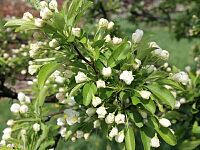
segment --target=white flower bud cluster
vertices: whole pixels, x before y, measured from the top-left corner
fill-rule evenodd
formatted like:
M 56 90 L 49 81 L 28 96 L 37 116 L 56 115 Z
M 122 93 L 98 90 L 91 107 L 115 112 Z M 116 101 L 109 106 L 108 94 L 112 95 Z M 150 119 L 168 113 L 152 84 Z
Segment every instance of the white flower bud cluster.
M 120 80 L 122 80 L 128 85 L 130 85 L 134 79 L 133 74 L 132 76 L 132 71 L 126 71 L 128 70 L 124 71 L 120 74 Z
M 141 40 L 143 36 L 143 30 L 138 29 L 135 31 L 136 32 L 132 34 L 132 41 L 135 43 L 139 43 Z
M 49 47 L 51 48 L 55 48 L 59 46 L 59 44 L 57 40 L 56 39 L 52 39 L 49 43 Z
M 123 142 L 125 137 L 124 132 L 123 130 L 119 132 L 118 133 L 118 128 L 117 127 L 113 127 L 110 132 L 109 135 L 109 136 L 111 139 L 115 137 L 115 141 L 119 143 L 122 143 Z
M 75 37 L 80 37 L 81 35 L 81 29 L 79 28 L 72 28 L 72 35 L 77 36 Z
M 163 60 L 168 60 L 169 58 L 169 52 L 165 50 L 160 49 L 162 48 L 157 48 L 159 49 L 155 49 L 153 52 L 152 50 L 152 54 L 162 59 Z
M 34 124 L 33 125 L 33 129 L 35 132 L 39 132 L 41 127 L 40 128 L 40 124 L 36 123 Z
M 103 80 L 99 80 L 97 81 L 96 82 L 97 88 L 105 88 L 106 86 L 104 81 Z
M 82 72 L 78 72 L 78 73 L 75 77 L 75 79 L 76 83 L 80 83 L 84 82 L 88 79 L 86 75 Z
M 161 49 L 159 45 L 155 42 L 150 42 L 149 45 L 150 49 L 151 48 Z
M 28 68 L 28 72 L 30 75 L 34 75 L 41 66 L 42 65 L 30 65 Z
M 182 72 L 177 73 L 172 76 L 172 79 L 181 83 L 184 85 L 187 85 L 189 81 L 189 77 L 187 73 L 182 71 Z
M 118 45 L 122 43 L 123 40 L 121 39 L 123 38 L 113 37 L 112 41 L 114 45 Z
M 6 127 L 3 131 L 2 140 L 5 140 L 1 142 L 4 143 L 4 141 L 6 141 L 11 138 L 12 129 L 9 127 L 7 129 Z
M 27 21 L 31 21 L 33 19 L 33 15 L 29 12 L 26 12 L 23 14 L 23 18 L 21 18 Z
M 23 114 L 27 113 L 29 109 L 27 105 L 27 104 L 31 103 L 31 102 L 30 98 L 23 93 L 21 92 L 19 92 L 18 95 L 18 99 L 20 102 L 20 104 L 16 103 L 12 104 L 10 108 L 11 112 L 15 113 L 15 114 L 19 113 Z
M 112 71 L 111 67 L 106 67 L 108 68 L 104 67 L 102 71 L 102 75 L 105 77 L 110 77 L 112 73 Z
M 167 119 L 166 118 L 163 118 L 159 119 L 159 122 L 162 126 L 167 128 L 167 127 L 171 126 L 171 122 Z
M 110 23 L 107 19 L 101 18 L 99 21 L 99 28 L 105 28 L 109 30 L 113 29 L 114 25 L 114 22 L 111 21 Z
M 141 60 L 140 60 L 136 58 L 135 61 L 134 65 L 133 63 L 133 67 L 136 71 L 141 65 Z

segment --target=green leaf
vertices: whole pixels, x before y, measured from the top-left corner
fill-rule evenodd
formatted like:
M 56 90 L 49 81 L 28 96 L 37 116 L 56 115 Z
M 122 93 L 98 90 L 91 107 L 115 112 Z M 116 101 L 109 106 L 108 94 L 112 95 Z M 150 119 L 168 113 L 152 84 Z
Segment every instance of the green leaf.
M 143 119 L 140 114 L 136 111 L 132 112 L 134 113 L 128 113 L 129 118 L 133 121 L 138 128 L 144 127 L 143 126 Z
M 200 134 L 200 126 L 198 126 L 198 122 L 196 121 L 195 121 L 192 128 L 192 133 L 196 134 Z
M 164 79 L 160 81 L 162 84 L 171 86 L 176 89 L 179 90 L 184 91 L 184 87 L 179 83 L 169 79 Z
M 163 127 L 159 125 L 157 120 L 156 119 L 156 118 L 151 117 L 148 121 L 148 122 L 147 126 L 154 129 L 154 131 L 155 129 L 157 133 L 161 136 L 164 141 L 170 145 L 174 146 L 177 143 L 175 135 L 167 128 Z
M 24 19 L 12 19 L 10 20 L 3 26 L 8 27 L 20 26 L 26 22 Z
M 44 87 L 40 90 L 37 100 L 36 104 L 37 102 L 37 106 L 41 107 L 44 103 L 46 96 L 47 96 L 47 92 L 48 88 L 46 87 Z
M 200 139 L 198 140 L 190 141 L 186 140 L 182 143 L 179 145 L 178 146 L 178 150 L 193 150 L 198 146 L 200 145 Z
M 83 103 L 86 107 L 87 106 L 89 105 L 91 101 L 93 96 L 94 96 L 97 91 L 96 85 L 93 83 L 88 83 L 84 85 L 83 90 Z
M 46 81 L 52 73 L 56 70 L 57 70 L 60 65 L 61 64 L 59 64 L 55 62 L 51 62 L 53 63 L 49 63 L 43 66 L 40 70 L 38 76 L 38 85 L 39 89 L 43 89 L 42 88 L 44 85 Z
M 151 100 L 145 100 L 141 99 L 141 103 L 147 110 L 153 114 L 155 113 L 156 109 L 156 105 L 155 105 L 153 100 L 149 99 Z
M 129 150 L 135 150 L 135 139 L 134 132 L 132 128 L 132 127 L 129 126 L 127 129 L 127 131 L 125 137 L 125 141 L 126 149 Z
M 140 99 L 138 97 L 134 96 L 131 97 L 132 103 L 134 105 L 136 105 L 140 103 Z
M 116 66 L 119 62 L 121 60 L 125 59 L 129 53 L 130 48 L 130 44 L 126 42 L 122 44 L 113 51 L 109 59 L 108 60 L 108 66 L 112 67 Z
M 173 109 L 175 104 L 175 100 L 176 101 L 174 97 L 169 90 L 168 90 L 160 85 L 156 83 L 154 83 L 152 84 L 147 86 L 147 87 L 160 101 L 165 104 L 169 106 Z
M 72 96 L 76 96 L 75 95 L 78 91 L 85 83 L 81 83 L 81 84 L 76 85 L 71 91 L 68 97 L 67 96 L 67 101 L 71 101 L 70 100 Z
M 143 145 L 144 150 L 151 150 L 150 143 L 151 138 L 147 136 L 145 132 L 141 130 L 140 132 L 141 138 Z

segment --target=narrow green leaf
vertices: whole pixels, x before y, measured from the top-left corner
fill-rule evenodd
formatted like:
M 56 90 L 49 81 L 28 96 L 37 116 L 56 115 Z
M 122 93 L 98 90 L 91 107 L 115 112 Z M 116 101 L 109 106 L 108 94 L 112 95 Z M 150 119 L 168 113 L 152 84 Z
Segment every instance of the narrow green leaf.
M 135 139 L 134 132 L 132 128 L 132 127 L 129 126 L 126 133 L 125 137 L 125 141 L 126 149 L 129 150 L 135 150 Z
M 61 65 L 55 62 L 51 62 L 53 63 L 49 63 L 43 66 L 40 70 L 38 76 L 38 84 L 39 90 L 40 88 L 41 90 L 44 85 L 46 81 L 53 72 L 57 69 L 59 69 L 57 68 Z
M 21 19 L 12 19 L 10 20 L 3 26 L 8 27 L 20 26 L 26 22 L 25 20 Z
M 83 88 L 83 104 L 86 106 L 88 106 L 90 103 L 92 99 L 92 98 L 96 92 L 97 90 L 96 85 L 93 83 L 89 83 L 85 84 L 85 86 Z
M 150 142 L 151 138 L 147 136 L 145 132 L 141 130 L 140 132 L 141 138 L 143 145 L 144 150 L 150 150 L 151 149 L 150 144 Z
M 72 96 L 76 96 L 75 95 L 78 91 L 85 83 L 81 83 L 81 84 L 76 85 L 71 91 L 68 97 L 67 96 L 67 101 L 69 101 Z
M 175 100 L 176 101 L 174 97 L 169 90 L 168 90 L 160 85 L 156 83 L 154 83 L 152 84 L 147 86 L 147 87 L 160 101 L 165 104 L 169 106 L 173 109 L 175 104 Z
M 195 150 L 193 149 L 198 148 L 196 147 L 200 145 L 200 139 L 194 141 L 190 141 L 186 140 L 184 142 L 177 146 L 179 147 L 176 149 L 181 150 Z

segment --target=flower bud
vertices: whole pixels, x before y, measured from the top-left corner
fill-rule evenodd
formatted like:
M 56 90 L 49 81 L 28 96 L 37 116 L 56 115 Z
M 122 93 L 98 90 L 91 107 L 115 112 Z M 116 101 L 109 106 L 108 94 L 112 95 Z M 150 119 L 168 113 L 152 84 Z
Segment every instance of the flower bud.
M 96 128 L 100 127 L 100 122 L 101 121 L 98 120 L 94 121 L 93 125 L 94 123 L 94 128 Z
M 11 119 L 7 121 L 7 125 L 9 126 L 13 126 L 15 122 L 13 122 L 15 121 Z
M 92 101 L 92 105 L 95 107 L 96 107 L 101 104 L 102 100 L 98 97 L 93 97 Z
M 125 115 L 120 113 L 116 115 L 115 118 L 115 122 L 118 124 L 124 124 L 125 122 Z
M 58 126 L 62 126 L 66 123 L 63 122 L 66 121 L 62 118 L 58 118 L 57 120 L 57 124 Z
M 28 106 L 26 105 L 21 105 L 20 108 L 20 113 L 22 113 L 23 114 L 28 112 Z
M 112 124 L 113 123 L 115 119 L 115 115 L 113 113 L 109 113 L 105 119 L 105 122 L 108 124 Z
M 48 5 L 46 1 L 41 1 L 39 4 L 41 9 L 42 8 L 48 7 Z
M 44 21 L 42 19 L 38 18 L 36 18 L 34 23 L 36 27 L 40 27 L 39 28 L 43 27 L 44 23 Z
M 141 91 L 139 92 L 142 98 L 145 99 L 149 99 L 151 95 L 151 92 L 143 90 L 144 91 Z
M 106 43 L 110 42 L 111 40 L 111 36 L 109 34 L 104 38 Z
M 143 36 L 143 30 L 138 29 L 135 31 L 136 32 L 132 34 L 132 41 L 135 43 L 139 43 L 141 40 Z
M 105 88 L 106 86 L 104 81 L 103 80 L 99 80 L 97 81 L 96 82 L 97 88 Z
M 83 131 L 78 130 L 77 132 L 76 130 L 76 136 L 78 139 L 83 137 L 84 135 Z
M 105 77 L 110 77 L 112 72 L 111 68 L 109 67 L 106 68 L 105 66 L 102 71 L 102 75 Z
M 36 132 L 40 131 L 40 124 L 36 123 L 33 125 L 33 130 Z
M 49 8 L 52 10 L 58 11 L 57 10 L 58 5 L 56 0 L 51 0 L 50 4 L 49 2 Z
M 26 11 L 23 15 L 23 19 L 27 21 L 29 21 L 33 19 L 33 15 L 31 13 L 27 12 Z
M 58 41 L 56 39 L 52 39 L 49 43 L 49 47 L 54 48 L 58 47 L 59 45 Z
M 109 134 L 109 137 L 112 138 L 118 135 L 118 131 L 117 127 L 113 127 Z
M 89 108 L 86 110 L 86 114 L 90 117 L 92 116 L 96 113 L 96 109 L 94 108 Z
M 24 93 L 23 92 L 19 92 L 18 95 L 18 97 L 17 97 L 21 104 L 22 103 L 25 101 L 25 97 L 26 97 Z
M 106 108 L 104 106 L 100 106 L 102 107 L 97 108 L 96 113 L 98 114 L 98 118 L 101 119 L 105 118 L 105 116 L 107 113 Z
M 121 43 L 122 42 L 122 38 L 114 37 L 112 41 L 113 43 L 113 44 L 117 45 Z
M 75 37 L 80 37 L 81 33 L 81 29 L 79 28 L 72 28 L 72 35 L 77 36 Z
M 125 136 L 124 135 L 124 131 L 120 131 L 116 137 L 115 135 L 115 141 L 119 143 L 122 143 L 124 140 Z
M 108 27 L 108 23 L 109 23 L 107 19 L 101 18 L 99 21 L 99 27 L 102 28 L 107 28 Z
M 18 113 L 20 110 L 20 105 L 17 103 L 15 103 L 11 105 L 10 111 L 14 113 Z
M 50 19 L 52 17 L 53 13 L 52 14 L 51 9 L 50 11 L 48 7 L 43 8 L 40 12 L 40 16 L 43 18 L 41 19 L 47 20 L 45 19 Z
M 161 118 L 163 119 L 159 119 L 159 123 L 164 127 L 168 127 L 171 126 L 171 122 L 167 119 L 165 118 Z
M 84 139 L 87 140 L 89 139 L 90 133 L 84 133 Z
M 114 25 L 114 21 L 113 23 L 112 21 L 108 23 L 107 29 L 109 30 L 113 29 Z
M 151 140 L 150 145 L 152 146 L 150 147 L 155 147 L 156 148 L 160 147 L 160 142 L 156 134 Z
M 77 83 L 81 83 L 86 81 L 87 80 L 87 76 L 82 72 L 78 72 L 78 73 L 75 77 L 76 84 Z

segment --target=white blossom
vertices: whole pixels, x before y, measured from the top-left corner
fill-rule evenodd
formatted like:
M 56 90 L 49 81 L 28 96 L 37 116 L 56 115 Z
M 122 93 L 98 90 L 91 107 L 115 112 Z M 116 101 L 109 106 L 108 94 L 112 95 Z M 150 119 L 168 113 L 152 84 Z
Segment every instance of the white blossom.
M 63 123 L 66 121 L 62 118 L 58 118 L 57 120 L 57 124 L 58 126 L 62 126 L 66 123 Z
M 50 19 L 53 14 L 49 8 L 47 7 L 46 7 L 42 9 L 41 8 L 40 15 L 42 18 L 43 19 Z
M 155 42 L 150 42 L 149 45 L 150 48 L 155 48 L 160 49 L 160 46 Z
M 181 105 L 180 101 L 176 101 L 175 104 L 175 109 L 179 109 Z
M 125 115 L 120 113 L 116 115 L 115 118 L 115 122 L 118 124 L 124 124 L 125 122 Z
M 12 132 L 12 130 L 9 126 L 7 129 L 6 127 L 3 131 L 3 134 L 11 134 Z
M 176 81 L 180 82 L 184 85 L 186 85 L 189 81 L 189 79 L 188 74 L 182 71 L 182 72 L 177 73 L 172 76 L 172 78 Z
M 160 142 L 156 134 L 151 140 L 150 144 L 152 148 L 153 147 L 158 148 L 160 146 Z
M 15 103 L 11 105 L 10 111 L 14 113 L 18 113 L 20 110 L 20 105 L 17 103 Z
M 55 78 L 55 82 L 59 84 L 63 84 L 65 80 L 65 78 L 60 76 L 58 76 Z
M 59 132 L 63 138 L 64 137 L 65 137 L 66 132 L 66 128 L 65 127 L 61 127 L 60 131 Z
M 1 140 L 0 143 L 0 147 L 3 146 L 7 145 L 6 144 L 6 141 L 5 140 Z
M 78 139 L 83 137 L 84 135 L 83 131 L 78 130 L 77 132 L 76 130 L 76 136 Z
M 108 23 L 107 29 L 109 30 L 113 29 L 114 25 L 114 21 L 113 23 L 112 21 Z
M 77 83 L 81 83 L 86 81 L 87 80 L 87 76 L 82 72 L 78 72 L 78 73 L 75 77 L 76 84 Z
M 165 50 L 162 50 L 161 54 L 160 55 L 161 59 L 166 60 L 168 60 L 169 56 L 169 52 Z
M 24 93 L 23 92 L 19 92 L 17 97 L 21 104 L 22 103 L 25 101 L 25 97 L 26 97 Z
M 149 99 L 151 95 L 151 92 L 144 90 L 143 90 L 139 92 L 142 98 L 145 99 Z
M 33 19 L 33 15 L 29 12 L 25 12 L 23 15 L 23 19 L 27 21 L 29 21 Z
M 132 76 L 132 71 L 126 71 L 128 70 L 124 71 L 120 74 L 120 79 L 124 81 L 127 85 L 130 85 L 134 79 L 133 74 Z
M 41 1 L 39 4 L 41 9 L 42 8 L 48 7 L 48 5 L 46 1 Z
M 109 113 L 105 119 L 105 122 L 108 124 L 112 124 L 114 122 L 115 118 L 115 117 L 114 113 Z
M 86 110 L 86 114 L 90 117 L 92 116 L 96 113 L 96 109 L 94 108 L 89 108 Z
M 97 81 L 96 82 L 97 88 L 105 88 L 106 86 L 104 81 L 103 80 L 99 80 Z
M 186 66 L 185 69 L 188 73 L 189 72 L 191 71 L 191 67 L 190 66 Z
M 166 71 L 169 72 L 171 72 L 172 68 L 171 70 L 171 67 L 167 67 Z
M 186 99 L 185 98 L 181 98 L 180 101 L 181 105 L 182 104 L 186 103 Z
M 97 108 L 96 112 L 98 115 L 99 120 L 100 119 L 105 118 L 105 116 L 107 113 L 106 108 L 104 106 L 100 106 L 102 107 Z
M 132 41 L 135 43 L 139 43 L 141 40 L 143 36 L 143 30 L 138 29 L 135 31 L 136 32 L 132 34 Z
M 9 139 L 10 137 L 11 139 L 11 134 L 3 134 L 2 139 L 2 140 L 6 140 L 5 141 Z
M 28 112 L 28 106 L 26 105 L 21 105 L 20 108 L 20 113 L 22 113 L 23 114 Z
M 167 119 L 165 118 L 161 118 L 163 119 L 159 119 L 159 123 L 164 127 L 168 127 L 171 126 L 171 122 Z
M 75 37 L 80 37 L 81 33 L 81 29 L 79 28 L 72 28 L 72 35 L 77 36 Z
M 112 71 L 111 67 L 106 67 L 108 68 L 104 67 L 102 71 L 102 75 L 105 77 L 110 77 L 112 73 Z
M 100 127 L 100 121 L 99 120 L 95 120 L 93 124 L 94 126 L 94 128 L 96 128 Z
M 36 132 L 40 131 L 40 124 L 36 123 L 34 124 L 33 125 L 33 130 Z
M 59 45 L 58 41 L 56 39 L 52 39 L 49 43 L 49 47 L 54 48 L 58 47 Z
M 71 125 L 69 126 L 73 125 L 78 122 L 79 116 L 79 112 L 76 111 L 71 109 L 65 109 L 64 114 L 65 112 L 66 117 L 66 121 L 68 125 Z
M 28 68 L 28 73 L 31 75 L 35 74 L 40 67 L 40 65 L 30 65 Z
M 107 28 L 109 23 L 107 19 L 101 18 L 99 21 L 99 27 L 102 28 Z
M 196 75 L 199 76 L 200 74 L 200 70 L 199 68 L 196 72 Z
M 113 44 L 117 45 L 121 43 L 122 42 L 122 38 L 115 37 L 114 36 L 112 40 Z
M 84 133 L 84 139 L 87 140 L 89 139 L 90 133 Z
M 15 121 L 11 119 L 7 121 L 7 125 L 9 126 L 13 126 L 15 122 Z
M 109 34 L 104 38 L 106 43 L 110 42 L 111 40 L 111 36 Z
M 124 140 L 125 136 L 124 135 L 124 131 L 120 131 L 118 134 L 118 135 L 115 136 L 115 141 L 119 143 L 122 143 Z
M 35 26 L 40 28 L 43 27 L 44 23 L 44 21 L 43 20 L 39 18 L 35 18 L 34 25 L 35 23 Z
M 49 2 L 49 8 L 52 10 L 58 11 L 57 10 L 58 5 L 56 0 L 51 0 L 50 4 Z
M 164 63 L 163 67 L 164 65 L 164 68 L 166 68 L 170 65 L 167 63 L 168 62 Z
M 117 127 L 113 127 L 109 134 L 109 137 L 112 138 L 118 135 L 118 131 Z
M 139 68 L 141 64 L 141 60 L 140 60 L 136 58 L 135 61 L 134 65 L 133 63 L 133 68 L 136 69 L 138 69 Z
M 92 104 L 95 108 L 96 107 L 101 104 L 102 100 L 98 97 L 96 97 L 94 96 L 92 100 Z

